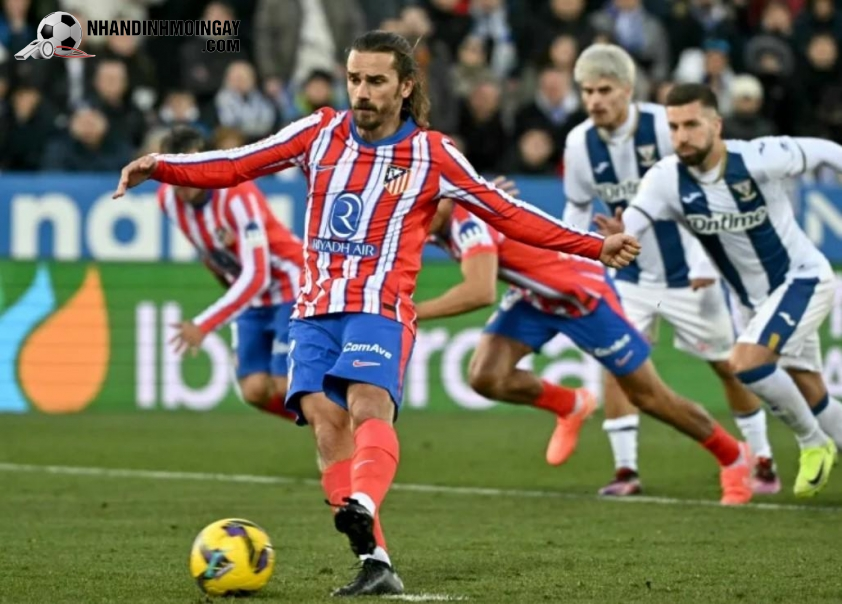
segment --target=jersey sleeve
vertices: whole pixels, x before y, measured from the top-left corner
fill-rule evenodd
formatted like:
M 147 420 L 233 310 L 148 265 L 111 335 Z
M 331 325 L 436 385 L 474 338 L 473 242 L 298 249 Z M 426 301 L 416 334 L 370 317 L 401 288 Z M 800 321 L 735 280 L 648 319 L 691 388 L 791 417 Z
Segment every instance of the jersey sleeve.
M 463 207 L 508 237 L 532 246 L 561 251 L 598 260 L 602 250 L 603 238 L 597 234 L 578 230 L 554 218 L 534 207 L 507 194 L 478 174 L 463 155 L 447 139 L 443 139 L 436 150 L 440 167 L 439 198 L 450 198 Z
M 752 140 L 748 143 L 755 165 L 753 172 L 765 181 L 786 179 L 804 173 L 806 166 L 806 160 L 804 152 L 797 141 L 789 137 L 783 136 L 779 137 L 764 137 Z
M 265 225 L 252 193 L 238 191 L 228 204 L 227 215 L 228 221 L 235 227 L 239 253 L 239 259 L 242 269 L 238 277 L 222 297 L 199 315 L 193 322 L 206 334 L 229 322 L 248 308 L 252 300 L 269 286 L 271 277 L 269 243 Z
M 571 205 L 584 206 L 590 210 L 593 200 L 597 195 L 582 135 L 578 131 L 573 131 L 567 136 L 564 155 L 564 179 L 563 183 L 565 198 L 565 209 Z
M 246 181 L 304 163 L 311 143 L 322 123 L 325 113 L 321 111 L 291 123 L 275 134 L 255 143 L 238 148 L 190 154 L 156 154 L 157 164 L 152 175 L 153 179 L 170 184 L 209 189 L 231 187 Z
M 642 178 L 637 193 L 622 216 L 626 232 L 639 239 L 646 230 L 651 227 L 654 221 L 676 221 L 680 223 L 684 223 L 684 216 L 677 204 L 679 204 L 677 186 L 677 177 L 671 169 L 662 160 L 650 169 Z M 670 173 L 674 176 L 671 184 Z
M 450 237 L 453 244 L 458 249 L 463 260 L 482 253 L 498 253 L 497 233 L 482 221 L 461 208 L 456 208 L 454 212 L 454 218 L 450 226 Z

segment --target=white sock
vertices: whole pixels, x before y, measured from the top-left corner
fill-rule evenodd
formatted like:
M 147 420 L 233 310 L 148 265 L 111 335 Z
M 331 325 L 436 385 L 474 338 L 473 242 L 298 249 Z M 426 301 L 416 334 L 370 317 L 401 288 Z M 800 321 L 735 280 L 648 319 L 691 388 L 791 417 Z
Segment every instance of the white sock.
M 375 549 L 373 554 L 369 555 L 363 555 L 359 557 L 363 562 L 367 559 L 372 558 L 385 563 L 391 566 L 390 558 L 386 550 L 379 546 L 378 545 Z
M 371 497 L 366 494 L 362 492 L 355 492 L 350 495 L 350 498 L 355 500 L 364 507 L 374 516 L 376 512 L 376 507 Z
M 632 414 L 618 418 L 604 420 L 602 428 L 608 435 L 614 457 L 615 469 L 627 468 L 637 472 L 637 454 L 639 418 L 639 414 Z
M 828 438 L 821 429 L 808 404 L 789 374 L 775 365 L 770 364 L 736 374 L 746 387 L 767 402 L 771 412 L 785 423 L 794 433 L 801 448 L 820 446 L 824 445 Z
M 770 444 L 768 440 L 766 414 L 762 408 L 750 414 L 733 416 L 740 431 L 755 457 L 772 458 L 772 453 Z
M 833 439 L 838 448 L 842 449 L 842 403 L 826 394 L 825 399 L 814 408 L 813 412 L 822 430 Z

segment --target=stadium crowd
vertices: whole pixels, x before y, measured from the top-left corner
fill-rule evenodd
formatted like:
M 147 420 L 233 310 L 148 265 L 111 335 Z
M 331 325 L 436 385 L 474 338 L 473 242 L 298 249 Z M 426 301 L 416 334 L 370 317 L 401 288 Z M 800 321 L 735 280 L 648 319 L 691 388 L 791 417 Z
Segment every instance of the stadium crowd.
M 706 82 L 715 89 L 725 120 L 725 137 L 746 139 L 769 134 L 814 136 L 842 142 L 842 2 L 835 0 L 75 0 L 2 0 L 0 19 L 0 170 L 117 171 L 135 155 L 157 150 L 162 137 L 173 124 L 189 124 L 205 132 L 217 148 L 228 148 L 256 140 L 321 106 L 347 107 L 343 70 L 345 48 L 364 30 L 375 28 L 397 31 L 418 42 L 415 51 L 424 72 L 433 102 L 432 127 L 450 134 L 480 172 L 563 175 L 562 155 L 566 134 L 585 117 L 570 73 L 580 51 L 595 41 L 611 41 L 626 48 L 639 64 L 637 99 L 661 101 L 674 82 Z M 68 10 L 80 20 L 85 33 L 87 19 L 175 19 L 240 20 L 240 52 L 207 54 L 201 38 L 110 36 L 84 36 L 82 48 L 97 58 L 15 61 L 14 54 L 37 37 L 39 19 L 55 10 Z

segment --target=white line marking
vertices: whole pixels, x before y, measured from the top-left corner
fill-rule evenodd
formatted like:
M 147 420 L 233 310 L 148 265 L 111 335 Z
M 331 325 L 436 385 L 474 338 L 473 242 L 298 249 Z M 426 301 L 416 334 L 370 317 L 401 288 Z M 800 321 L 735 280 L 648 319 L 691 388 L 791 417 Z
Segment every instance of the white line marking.
M 414 602 L 445 601 L 464 601 L 468 598 L 461 596 L 453 596 L 445 594 L 436 594 L 422 593 L 420 594 L 408 594 L 396 595 L 382 596 L 383 599 Z
M 273 485 L 289 485 L 320 486 L 320 480 L 278 476 L 193 472 L 116 468 L 24 464 L 0 462 L 0 472 L 44 473 L 50 474 L 157 480 L 242 483 Z M 592 495 L 555 491 L 451 486 L 407 483 L 394 483 L 391 490 L 424 493 L 495 497 L 544 498 L 628 504 L 650 504 L 722 508 L 718 501 L 635 495 L 628 497 L 600 497 Z M 733 507 L 742 509 L 781 511 L 842 512 L 842 506 L 805 505 L 768 503 L 752 503 Z

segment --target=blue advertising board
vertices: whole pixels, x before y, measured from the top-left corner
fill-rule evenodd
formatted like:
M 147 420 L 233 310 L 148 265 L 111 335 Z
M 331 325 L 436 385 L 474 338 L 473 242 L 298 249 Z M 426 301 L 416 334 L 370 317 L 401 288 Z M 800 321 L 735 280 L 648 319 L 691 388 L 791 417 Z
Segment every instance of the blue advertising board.
M 3 174 L 0 178 L 0 258 L 73 260 L 90 259 L 105 261 L 191 261 L 196 256 L 186 241 L 159 211 L 156 196 L 157 183 L 148 182 L 132 190 L 124 199 L 112 200 L 111 196 L 119 175 L 88 174 L 33 174 Z M 800 186 L 796 198 L 797 217 L 808 235 L 832 262 L 842 262 L 842 187 L 818 186 Z M 300 236 L 303 230 L 306 183 L 299 172 L 291 172 L 262 178 L 258 182 L 280 220 Z M 555 216 L 561 216 L 565 204 L 561 181 L 555 178 L 517 177 L 516 182 L 521 192 L 521 198 Z M 427 255 L 437 258 L 437 252 L 428 246 Z

